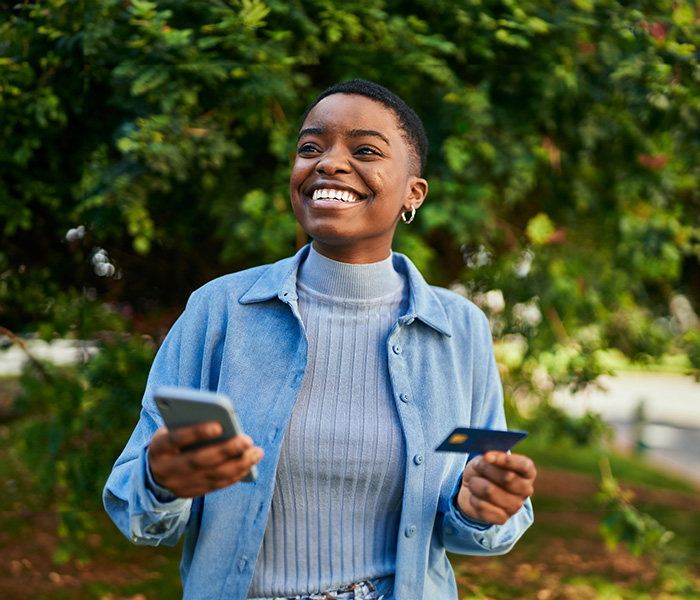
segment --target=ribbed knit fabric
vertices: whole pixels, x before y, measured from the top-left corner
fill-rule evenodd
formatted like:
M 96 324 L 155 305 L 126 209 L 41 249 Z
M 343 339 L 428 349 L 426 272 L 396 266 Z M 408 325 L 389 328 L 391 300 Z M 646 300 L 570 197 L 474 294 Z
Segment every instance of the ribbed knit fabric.
M 385 340 L 408 300 L 404 278 L 394 270 L 391 259 L 368 265 L 354 265 L 331 261 L 312 250 L 300 269 L 298 280 L 299 308 L 309 341 L 309 366 L 283 442 L 269 519 L 248 597 L 294 596 L 334 589 L 352 583 L 395 573 L 397 537 L 405 471 L 405 447 L 389 380 Z

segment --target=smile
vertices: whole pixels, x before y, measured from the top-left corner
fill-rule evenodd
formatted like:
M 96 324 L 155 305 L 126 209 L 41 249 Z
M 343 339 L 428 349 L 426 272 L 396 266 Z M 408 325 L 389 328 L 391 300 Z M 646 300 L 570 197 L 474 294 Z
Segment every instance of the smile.
M 347 203 L 353 203 L 358 201 L 360 198 L 351 192 L 329 188 L 322 188 L 314 190 L 312 197 L 313 200 L 334 200 Z

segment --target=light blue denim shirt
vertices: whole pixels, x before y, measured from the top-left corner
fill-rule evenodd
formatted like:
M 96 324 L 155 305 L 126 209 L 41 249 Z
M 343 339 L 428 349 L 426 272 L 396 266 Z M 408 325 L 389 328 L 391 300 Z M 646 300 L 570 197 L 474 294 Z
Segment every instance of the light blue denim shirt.
M 166 338 L 155 359 L 144 396 L 141 417 L 123 453 L 117 461 L 104 489 L 104 505 L 119 529 L 136 544 L 174 544 L 186 534 L 181 569 L 185 599 L 245 599 L 266 525 L 281 443 L 304 378 L 307 359 L 307 340 L 297 307 L 296 274 L 308 251 L 308 246 L 289 259 L 218 278 L 196 291 Z M 457 599 L 456 581 L 445 551 L 474 555 L 505 554 L 533 521 L 530 501 L 501 527 L 465 519 L 452 503 L 465 465 L 464 455 L 433 451 L 455 426 L 505 429 L 502 392 L 487 321 L 482 312 L 466 299 L 445 289 L 429 286 L 407 257 L 393 253 L 394 267 L 408 278 L 410 294 L 408 312 L 399 318 L 388 337 L 386 351 L 393 393 L 405 439 L 406 468 L 393 597 L 399 600 Z M 255 483 L 240 483 L 198 498 L 159 502 L 147 487 L 146 451 L 152 435 L 162 422 L 153 400 L 153 390 L 163 384 L 218 391 L 232 398 L 243 428 L 265 452 Z

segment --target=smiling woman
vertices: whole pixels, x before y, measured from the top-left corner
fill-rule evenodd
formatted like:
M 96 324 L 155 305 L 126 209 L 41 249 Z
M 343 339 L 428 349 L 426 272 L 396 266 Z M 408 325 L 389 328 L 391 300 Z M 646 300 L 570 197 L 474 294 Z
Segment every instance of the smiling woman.
M 314 240 L 314 248 L 328 258 L 349 263 L 375 263 L 390 256 L 392 239 L 401 214 L 420 208 L 428 190 L 427 181 L 412 173 L 415 150 L 405 141 L 396 113 L 377 101 L 360 95 L 338 93 L 326 97 L 319 101 L 307 115 L 300 132 L 298 149 L 290 181 L 290 195 L 293 209 L 300 224 Z
M 486 318 L 473 304 L 457 294 L 427 285 L 409 259 L 391 251 L 393 234 L 402 216 L 409 223 L 426 198 L 428 183 L 421 176 L 428 144 L 420 119 L 399 97 L 377 84 L 357 79 L 330 88 L 319 96 L 304 116 L 290 182 L 291 203 L 298 221 L 314 241 L 293 257 L 214 280 L 195 292 L 157 354 L 144 395 L 142 417 L 104 488 L 105 506 L 119 528 L 136 544 L 173 544 L 185 533 L 182 573 L 185 598 L 328 599 L 457 599 L 456 581 L 445 552 L 494 555 L 508 551 L 533 520 L 530 501 L 536 469 L 529 457 L 492 451 L 477 457 L 434 452 L 454 426 L 504 429 L 503 397 Z M 214 422 L 167 430 L 153 401 L 154 389 L 166 385 L 216 391 L 232 398 L 246 434 L 192 451 L 186 447 L 221 435 Z M 242 481 L 256 463 L 259 475 L 253 484 Z

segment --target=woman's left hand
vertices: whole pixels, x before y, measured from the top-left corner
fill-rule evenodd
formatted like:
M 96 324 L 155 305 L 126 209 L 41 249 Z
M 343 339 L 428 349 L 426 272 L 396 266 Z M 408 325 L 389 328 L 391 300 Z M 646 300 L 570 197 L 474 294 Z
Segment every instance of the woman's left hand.
M 463 474 L 462 483 L 457 498 L 458 507 L 466 516 L 496 524 L 503 524 L 522 507 L 525 501 L 534 492 L 534 482 L 537 472 L 534 462 L 527 456 L 496 451 L 490 451 L 468 462 Z

